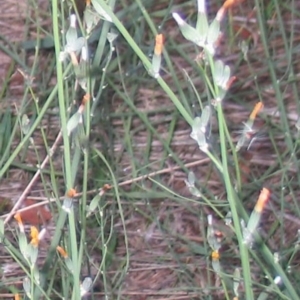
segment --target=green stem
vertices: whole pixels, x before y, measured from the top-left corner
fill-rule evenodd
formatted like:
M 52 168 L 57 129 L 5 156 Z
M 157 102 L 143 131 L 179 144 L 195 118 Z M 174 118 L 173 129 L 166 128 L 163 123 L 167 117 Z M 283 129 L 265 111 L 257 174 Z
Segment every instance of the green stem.
M 67 109 L 69 105 L 67 96 L 65 98 L 65 85 L 66 85 L 63 74 L 63 67 L 61 61 L 59 60 L 61 48 L 60 44 L 61 34 L 57 16 L 60 15 L 58 8 L 59 6 L 58 0 L 52 0 L 52 7 L 53 35 L 55 44 L 56 64 L 58 95 L 60 118 L 62 130 L 63 142 L 63 150 L 65 181 L 65 190 L 66 192 L 73 188 L 77 172 L 74 168 L 74 164 L 72 164 L 70 141 L 67 128 L 68 116 Z M 73 208 L 68 216 L 69 216 L 69 229 L 71 249 L 72 249 L 71 256 L 74 268 L 73 279 L 72 299 L 80 299 L 80 267 L 78 263 L 78 251 L 76 231 L 76 220 Z M 66 218 L 65 213 L 61 212 L 60 217 L 61 224 L 62 226 Z M 77 147 L 74 154 L 74 158 L 80 156 L 80 149 Z M 61 233 L 56 230 L 56 244 L 59 240 Z M 54 250 L 52 247 L 52 255 Z M 52 257 L 50 253 L 48 257 Z
M 246 245 L 243 241 L 242 231 L 241 230 L 240 219 L 238 215 L 237 207 L 236 202 L 237 204 L 236 194 L 233 189 L 228 168 L 227 151 L 225 133 L 226 131 L 224 127 L 225 125 L 223 112 L 222 107 L 222 103 L 217 104 L 217 111 L 219 123 L 219 129 L 220 141 L 221 153 L 223 169 L 223 176 L 227 194 L 227 198 L 230 206 L 230 211 L 231 211 L 234 224 L 235 231 L 238 241 L 241 257 L 243 275 L 246 297 L 249 300 L 254 299 L 253 291 L 252 286 L 251 274 L 249 264 L 249 255 L 248 250 Z
M 152 65 L 150 61 L 146 55 L 142 52 L 140 48 L 133 39 L 124 26 L 119 20 L 116 16 L 111 10 L 109 6 L 106 4 L 104 0 L 98 0 L 102 7 L 107 13 L 111 18 L 114 24 L 126 40 L 129 45 L 140 59 L 143 63 L 147 71 L 151 72 L 149 71 L 152 69 Z M 164 80 L 158 76 L 157 81 L 166 93 L 187 122 L 192 126 L 192 118 L 174 93 L 169 87 Z

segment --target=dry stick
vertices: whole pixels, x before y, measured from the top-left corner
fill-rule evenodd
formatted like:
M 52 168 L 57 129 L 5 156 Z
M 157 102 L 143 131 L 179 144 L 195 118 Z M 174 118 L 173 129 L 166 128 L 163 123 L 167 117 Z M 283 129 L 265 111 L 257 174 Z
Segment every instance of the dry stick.
M 180 165 L 175 167 L 170 167 L 144 175 L 131 179 L 122 182 L 117 185 L 119 186 L 123 186 L 149 178 L 153 176 L 158 175 L 169 173 L 175 170 L 181 169 Z M 25 190 L 16 204 L 13 209 L 10 213 L 2 216 L 0 218 L 2 218 L 6 217 L 5 222 L 6 224 L 6 220 L 10 218 L 13 214 L 13 213 L 20 212 L 20 213 L 34 208 L 48 204 L 50 202 L 55 202 L 56 200 L 55 198 L 51 199 L 48 199 L 18 210 L 17 212 L 17 208 L 21 205 L 19 203 L 21 198 L 22 199 L 22 201 L 25 196 L 24 194 L 26 190 Z M 183 165 L 187 168 L 203 164 L 210 161 L 208 157 L 204 159 L 199 160 Z M 91 190 L 86 193 L 89 194 L 101 193 L 105 192 L 105 188 L 101 188 L 99 189 Z M 78 193 L 74 196 L 77 198 L 81 197 L 83 193 Z M 32 200 L 39 198 L 40 200 L 40 197 L 31 197 Z M 64 200 L 65 196 L 59 198 L 59 200 Z M 44 161 L 41 167 L 41 169 L 44 165 Z M 54 148 L 55 143 L 52 148 Z
M 7 224 L 10 220 L 12 216 L 16 213 L 18 209 L 21 205 L 23 201 L 38 178 L 41 172 L 41 171 L 45 166 L 53 155 L 61 139 L 62 135 L 61 131 L 60 131 L 55 141 L 48 154 L 31 180 L 17 201 L 12 209 L 9 214 L 6 215 L 6 220 L 5 218 L 4 224 Z
M 154 176 L 159 174 L 163 174 L 171 172 L 173 170 L 177 170 L 182 168 L 178 166 L 166 168 L 156 172 L 148 173 L 150 174 L 140 176 L 136 178 L 124 181 L 118 184 L 118 186 L 123 186 Z M 16 211 L 19 205 L 17 206 L 18 202 L 14 207 L 11 213 L 0 216 L 0 218 L 6 218 L 5 222 L 9 219 L 14 212 L 23 212 L 35 208 L 48 204 L 50 202 L 55 202 L 57 198 L 48 199 L 29 206 Z M 197 161 L 185 164 L 186 169 L 187 168 L 195 166 L 200 165 L 209 161 L 209 159 L 205 158 Z M 284 218 L 293 222 L 298 225 L 300 225 L 300 219 L 290 214 L 284 213 Z M 100 193 L 104 192 L 104 187 L 99 189 L 91 190 L 86 193 L 88 194 Z M 50 153 L 51 158 L 56 147 L 56 144 L 61 136 L 61 134 L 59 134 L 56 141 L 53 146 Z M 31 197 L 32 200 L 44 199 L 45 198 L 39 197 Z M 75 197 L 78 198 L 82 196 L 82 193 L 77 193 Z M 59 198 L 59 200 L 64 200 L 65 196 Z M 22 195 L 18 201 L 19 202 L 23 195 Z M 267 209 L 271 210 L 267 206 L 266 210 Z M 141 205 L 145 205 L 142 202 Z M 44 163 L 41 165 L 44 166 Z

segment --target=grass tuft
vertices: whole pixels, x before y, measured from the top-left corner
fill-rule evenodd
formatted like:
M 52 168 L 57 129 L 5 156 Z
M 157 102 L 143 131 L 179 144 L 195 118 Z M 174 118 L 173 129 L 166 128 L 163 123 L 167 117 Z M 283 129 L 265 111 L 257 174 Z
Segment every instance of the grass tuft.
M 299 168 L 298 160 L 299 120 L 297 44 L 297 2 L 273 0 L 268 2 L 255 1 L 195 2 L 166 1 L 134 2 L 94 0 L 90 1 L 14 2 L 5 3 L 5 22 L 1 23 L 0 58 L 2 63 L 0 97 L 0 235 L 2 264 L 1 271 L 0 298 L 31 299 L 166 299 L 300 299 L 298 283 L 300 209 L 298 204 Z

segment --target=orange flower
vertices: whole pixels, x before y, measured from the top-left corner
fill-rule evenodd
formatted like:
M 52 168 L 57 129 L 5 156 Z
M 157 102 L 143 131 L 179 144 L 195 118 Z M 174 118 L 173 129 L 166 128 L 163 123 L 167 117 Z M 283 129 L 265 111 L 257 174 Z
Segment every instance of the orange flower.
M 56 249 L 58 251 L 62 257 L 66 259 L 67 257 L 68 259 L 68 256 L 67 252 L 64 250 L 65 249 L 60 246 L 57 246 Z
M 213 261 L 215 261 L 219 260 L 220 256 L 219 252 L 217 251 L 219 250 L 214 250 L 211 255 Z
M 155 45 L 154 54 L 158 56 L 162 54 L 163 48 L 164 39 L 163 34 L 158 34 L 159 35 L 156 35 L 155 41 L 156 41 Z
M 34 226 L 31 226 L 31 231 L 30 235 L 32 239 L 37 239 L 39 234 L 39 233 L 38 229 Z
M 235 2 L 238 2 L 235 0 L 229 0 L 225 1 L 222 7 L 226 9 L 230 8 L 231 6 L 235 4 Z
M 14 217 L 16 220 L 19 226 L 20 231 L 23 232 L 24 232 L 24 227 L 23 222 L 21 216 L 21 214 L 20 213 L 16 213 L 14 216 Z
M 16 213 L 14 216 L 14 217 L 19 225 L 22 224 L 23 224 L 22 219 L 20 213 Z
M 270 197 L 271 193 L 267 188 L 263 188 L 262 191 L 261 191 L 257 202 L 255 208 L 254 208 L 257 213 L 261 213 L 263 210 Z
M 250 115 L 249 119 L 252 121 L 256 118 L 257 115 L 263 107 L 263 103 L 262 102 L 258 102 L 254 107 L 254 108 L 251 114 Z
M 38 247 L 39 241 L 39 233 L 38 229 L 34 226 L 31 226 L 31 230 L 30 234 L 31 238 L 31 242 L 30 242 L 34 247 Z
M 235 5 L 242 2 L 244 0 L 228 0 L 224 2 L 224 3 L 217 13 L 216 18 L 219 22 L 220 21 L 224 18 L 226 11 L 234 5 Z
M 67 197 L 71 198 L 75 197 L 76 193 L 76 190 L 72 188 L 68 190 L 66 196 L 67 194 Z
M 14 297 L 15 300 L 20 300 L 20 295 L 19 294 L 15 294 Z
M 112 189 L 112 186 L 109 184 L 104 184 L 102 188 L 100 188 L 99 192 L 99 196 L 102 196 L 103 195 L 108 191 Z
M 85 105 L 90 101 L 90 97 L 91 98 L 89 93 L 87 93 L 83 96 L 82 103 L 84 105 Z
M 108 184 L 104 184 L 104 186 L 102 188 L 103 191 L 105 192 L 111 189 L 112 187 L 112 186 Z
M 234 5 L 241 3 L 243 0 L 226 0 L 223 5 L 222 7 L 225 9 L 229 9 L 230 8 Z

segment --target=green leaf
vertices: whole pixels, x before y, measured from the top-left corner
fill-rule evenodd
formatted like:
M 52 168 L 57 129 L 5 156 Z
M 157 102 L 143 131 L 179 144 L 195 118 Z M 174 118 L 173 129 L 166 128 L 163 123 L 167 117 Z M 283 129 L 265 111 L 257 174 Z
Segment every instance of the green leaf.
M 212 23 L 210 25 L 208 30 L 207 39 L 207 44 L 208 44 L 213 47 L 214 47 L 214 45 L 218 39 L 220 35 L 220 22 L 218 20 L 214 19 Z
M 91 1 L 93 5 L 93 6 L 99 15 L 107 21 L 112 22 L 112 19 L 111 18 L 107 13 L 102 7 L 100 3 L 98 2 L 100 1 L 95 0 L 91 0 Z
M 67 130 L 69 136 L 73 130 L 77 128 L 82 119 L 82 114 L 80 112 L 76 112 L 69 120 L 67 123 Z
M 223 80 L 224 66 L 223 62 L 221 60 L 217 60 L 216 62 L 215 60 L 213 76 L 215 84 L 218 84 L 216 85 L 221 86 Z
M 179 26 L 179 28 L 183 36 L 188 40 L 194 43 L 199 46 L 204 47 L 203 40 L 203 39 L 198 31 L 194 28 L 185 22 L 177 13 L 172 13 L 173 17 Z
M 28 244 L 27 251 L 29 259 L 31 263 L 31 266 L 34 266 L 37 260 L 38 256 L 38 247 L 33 246 L 32 244 Z
M 238 298 L 239 294 L 238 291 L 241 280 L 240 268 L 239 270 L 239 268 L 235 268 L 235 270 L 233 276 L 233 289 L 236 297 L 237 296 Z
M 159 71 L 160 73 L 161 62 L 162 58 L 161 60 L 161 55 L 159 55 L 153 54 L 152 61 L 152 69 L 150 71 L 150 76 L 151 74 L 154 78 L 158 78 L 160 76 Z
M 19 236 L 19 248 L 22 254 L 25 258 L 28 258 L 27 254 L 29 253 L 27 251 L 28 245 L 26 236 L 24 232 L 20 232 L 18 238 Z
M 91 5 L 87 5 L 85 10 L 84 12 L 83 19 L 86 26 L 86 30 L 87 34 L 90 34 L 91 32 L 98 23 L 100 21 L 100 17 L 99 15 Z
M 203 125 L 202 121 L 200 117 L 196 117 L 194 120 L 192 127 L 192 131 L 190 135 L 191 138 L 195 140 L 198 144 L 199 148 L 204 152 L 206 152 L 208 149 L 208 144 L 207 144 L 205 132 L 203 132 Z
M 196 27 L 197 32 L 198 31 L 201 42 L 201 43 L 205 43 L 205 42 L 207 38 L 209 26 L 208 27 L 208 22 L 206 14 L 199 12 L 198 15 Z
M 25 113 L 22 117 L 21 124 L 21 128 L 24 135 L 25 135 L 29 132 L 31 123 L 30 120 L 26 114 Z
M 23 288 L 28 298 L 31 299 L 31 282 L 29 278 L 27 277 L 26 276 L 23 280 Z
M 76 52 L 81 50 L 85 44 L 85 42 L 86 42 L 84 37 L 80 37 L 66 43 L 65 50 L 67 52 Z
M 91 278 L 90 277 L 86 277 L 83 281 L 81 285 L 81 297 L 85 296 L 88 293 L 92 286 L 93 282 Z
M 195 176 L 194 172 L 190 171 L 188 174 L 188 181 L 190 185 L 194 185 L 195 183 Z
M 92 200 L 90 204 L 87 209 L 87 217 L 91 215 L 96 209 L 97 208 L 99 203 L 101 199 L 101 197 L 98 193 Z

